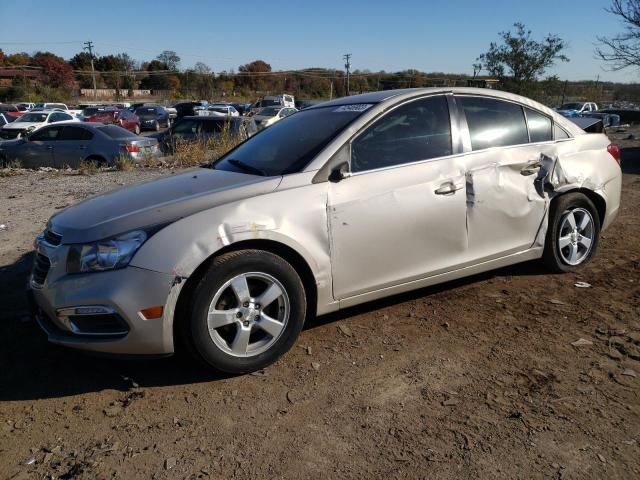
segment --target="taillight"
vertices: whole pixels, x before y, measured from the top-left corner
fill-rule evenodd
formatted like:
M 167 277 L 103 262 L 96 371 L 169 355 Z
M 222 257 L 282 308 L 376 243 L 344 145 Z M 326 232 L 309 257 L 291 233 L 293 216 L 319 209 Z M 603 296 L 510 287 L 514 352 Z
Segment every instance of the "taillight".
M 621 151 L 619 146 L 614 144 L 610 144 L 607 148 L 608 153 L 609 153 L 620 166 L 621 163 Z
M 136 145 L 122 145 L 122 150 L 127 152 L 130 153 L 135 153 L 140 151 L 140 148 Z

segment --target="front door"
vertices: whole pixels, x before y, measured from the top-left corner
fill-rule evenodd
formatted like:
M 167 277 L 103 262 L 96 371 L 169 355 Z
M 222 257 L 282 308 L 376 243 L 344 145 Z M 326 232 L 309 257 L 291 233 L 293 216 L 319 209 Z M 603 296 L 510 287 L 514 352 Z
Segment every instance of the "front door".
M 465 230 L 466 199 L 464 194 L 465 176 L 452 149 L 450 120 L 446 97 L 432 96 L 407 103 L 395 108 L 366 129 L 351 144 L 351 176 L 336 183 L 329 183 L 328 205 L 334 297 L 341 299 L 414 280 L 454 268 L 463 256 L 467 246 Z
M 48 167 L 53 167 L 53 149 L 62 127 L 56 126 L 44 127 L 34 132 L 26 139 L 26 143 L 20 159 L 23 167 L 27 168 Z

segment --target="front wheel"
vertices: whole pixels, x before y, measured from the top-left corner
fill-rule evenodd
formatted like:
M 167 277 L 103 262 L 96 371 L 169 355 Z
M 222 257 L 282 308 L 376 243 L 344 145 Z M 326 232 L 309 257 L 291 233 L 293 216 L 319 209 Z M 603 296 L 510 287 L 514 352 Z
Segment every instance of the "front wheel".
M 160 123 L 157 121 L 155 121 L 154 126 L 154 130 L 157 132 L 161 131 L 160 130 Z
M 136 124 L 134 128 L 134 132 L 136 135 L 140 135 L 141 131 L 139 124 Z
M 193 305 L 186 334 L 195 354 L 208 365 L 218 370 L 233 374 L 245 373 L 261 369 L 274 362 L 292 347 L 304 324 L 306 312 L 306 299 L 304 287 L 298 274 L 290 264 L 277 255 L 262 250 L 240 250 L 216 258 L 195 289 Z
M 553 270 L 559 272 L 571 272 L 577 270 L 590 261 L 596 252 L 599 240 L 600 230 L 600 221 L 596 208 L 590 199 L 581 193 L 570 193 L 560 197 L 555 204 L 550 214 L 543 258 L 546 265 Z

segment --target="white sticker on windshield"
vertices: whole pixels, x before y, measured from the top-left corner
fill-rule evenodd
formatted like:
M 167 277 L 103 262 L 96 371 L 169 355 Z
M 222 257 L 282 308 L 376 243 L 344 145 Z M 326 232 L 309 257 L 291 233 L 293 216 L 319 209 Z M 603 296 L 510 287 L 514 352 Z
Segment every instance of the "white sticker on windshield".
M 352 104 L 350 105 L 345 105 L 341 106 L 334 110 L 334 112 L 362 112 L 366 110 L 372 106 L 374 104 Z

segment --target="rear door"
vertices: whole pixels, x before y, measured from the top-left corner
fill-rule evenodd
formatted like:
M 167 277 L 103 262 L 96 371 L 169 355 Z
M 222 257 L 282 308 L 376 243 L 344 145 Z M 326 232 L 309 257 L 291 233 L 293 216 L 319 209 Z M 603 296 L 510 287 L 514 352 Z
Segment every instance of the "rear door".
M 528 249 L 534 242 L 547 208 L 548 199 L 535 183 L 540 171 L 542 154 L 555 158 L 552 122 L 549 117 L 522 105 L 501 99 L 477 96 L 456 96 L 456 103 L 460 105 L 462 121 L 466 121 L 471 151 L 465 156 L 468 242 L 467 261 L 472 262 L 488 260 Z
M 452 143 L 452 131 L 447 99 L 440 95 L 408 102 L 390 111 L 377 120 L 345 147 L 351 149 L 351 176 L 336 183 L 328 183 L 328 204 L 334 296 L 341 299 L 415 280 L 455 268 L 466 250 L 464 175 L 457 162 Z
M 64 168 L 68 166 L 73 168 L 77 168 L 81 161 L 87 157 L 89 144 L 94 135 L 91 131 L 80 126 L 64 126 L 57 140 L 54 145 L 53 154 L 54 164 L 55 168 Z

